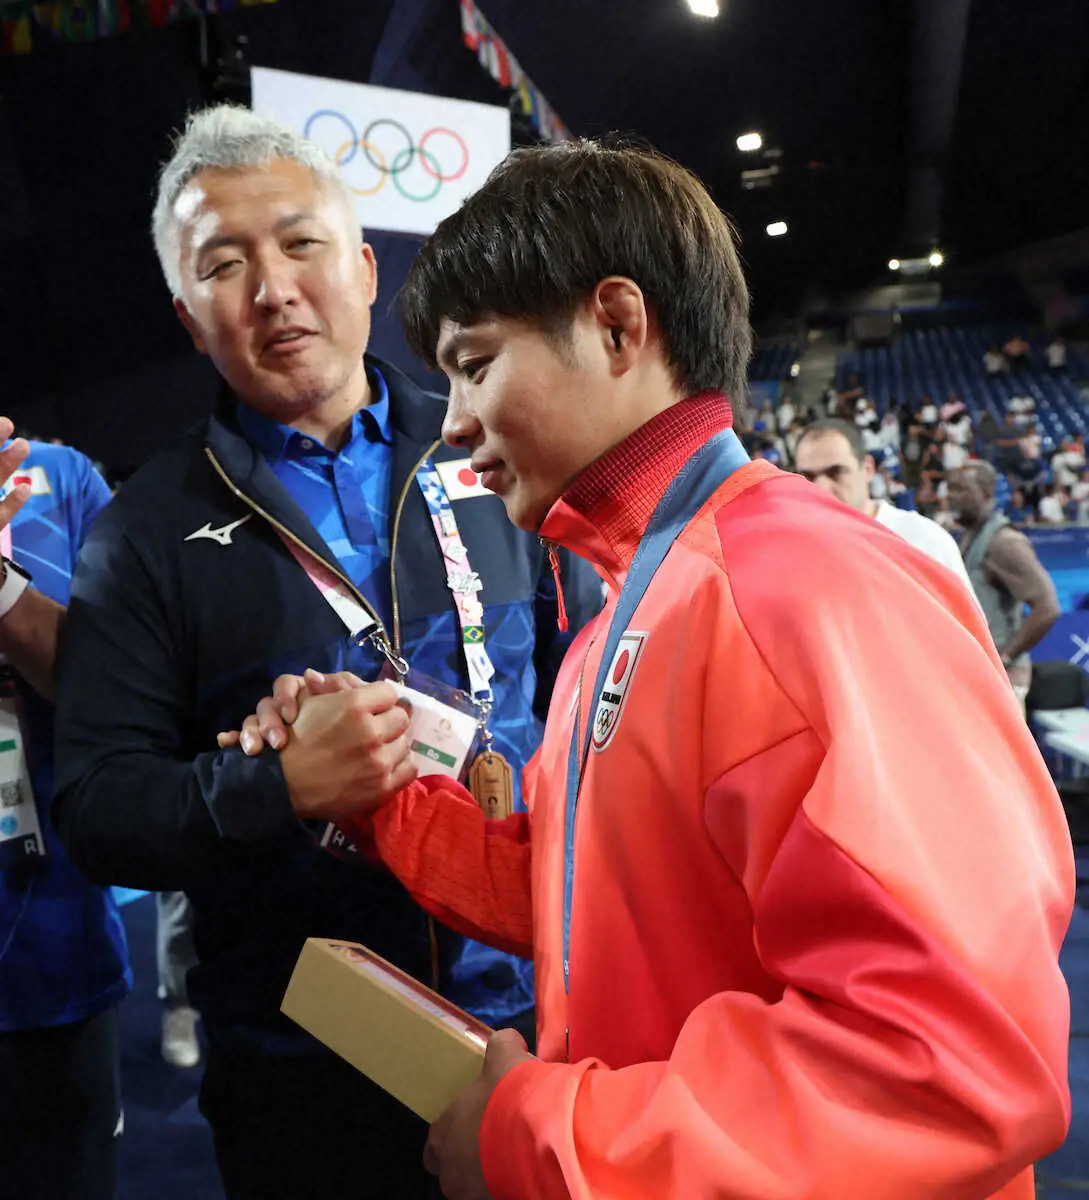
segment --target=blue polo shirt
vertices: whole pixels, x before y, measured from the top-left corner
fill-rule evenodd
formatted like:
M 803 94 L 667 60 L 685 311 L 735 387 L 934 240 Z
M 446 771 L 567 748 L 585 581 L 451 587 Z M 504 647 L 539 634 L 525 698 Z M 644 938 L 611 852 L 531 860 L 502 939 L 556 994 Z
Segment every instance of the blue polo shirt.
M 238 421 L 246 439 L 262 452 L 276 476 L 315 527 L 353 583 L 377 611 L 387 628 L 392 628 L 392 602 L 389 577 L 390 537 L 389 497 L 392 453 L 388 386 L 378 370 L 367 369 L 373 395 L 371 405 L 353 415 L 348 440 L 339 452 L 331 451 L 319 441 L 238 404 Z
M 249 443 L 262 452 L 276 476 L 330 547 L 345 573 L 377 611 L 387 629 L 393 627 L 390 585 L 390 486 L 392 447 L 388 387 L 380 372 L 368 366 L 373 403 L 353 416 L 348 439 L 340 452 L 331 451 L 315 439 L 238 404 L 238 422 Z M 467 939 L 452 970 L 451 999 L 488 1022 L 499 1023 L 533 1005 L 532 965 Z M 460 642 L 452 638 L 443 619 L 441 634 L 421 638 L 433 652 L 412 664 L 454 686 L 459 686 Z M 526 647 L 515 652 L 532 663 L 532 629 Z M 516 636 L 507 629 L 504 646 L 518 645 Z
M 0 870 L 0 1032 L 74 1023 L 117 1003 L 133 986 L 124 929 L 110 891 L 89 883 L 69 861 L 52 826 L 49 812 L 53 791 L 53 706 L 18 682 L 20 711 L 38 817 L 46 847 L 45 859 L 22 859 Z M 33 587 L 66 606 L 78 552 L 96 516 L 111 498 L 110 490 L 85 456 L 68 447 L 33 443 L 30 456 L 14 476 L 13 483 L 29 477 L 33 493 L 12 521 L 13 558 L 33 575 Z

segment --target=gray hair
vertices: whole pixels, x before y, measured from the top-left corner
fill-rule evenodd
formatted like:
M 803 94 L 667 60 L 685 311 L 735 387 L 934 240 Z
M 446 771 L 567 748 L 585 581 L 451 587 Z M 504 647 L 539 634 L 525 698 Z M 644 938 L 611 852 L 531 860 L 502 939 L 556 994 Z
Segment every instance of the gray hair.
M 180 247 L 176 235 L 176 202 L 188 183 L 201 171 L 211 168 L 265 168 L 275 159 L 289 159 L 307 168 L 321 181 L 332 186 L 336 195 L 353 211 L 353 202 L 335 164 L 322 149 L 290 128 L 237 105 L 220 104 L 189 115 L 184 131 L 174 140 L 174 152 L 160 172 L 157 197 L 152 218 L 152 234 L 159 261 L 172 295 L 177 299 L 182 294 L 179 264 Z

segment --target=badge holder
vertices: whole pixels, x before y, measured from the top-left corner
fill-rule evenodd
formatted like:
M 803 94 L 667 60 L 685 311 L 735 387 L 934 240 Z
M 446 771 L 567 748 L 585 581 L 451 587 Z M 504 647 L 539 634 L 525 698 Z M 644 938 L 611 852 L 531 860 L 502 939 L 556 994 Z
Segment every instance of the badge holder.
M 9 676 L 0 683 L 0 868 L 7 868 L 31 860 L 41 860 L 46 856 L 46 850 L 31 784 L 13 682 Z
M 489 819 L 503 819 L 513 812 L 513 775 L 509 762 L 494 749 L 494 739 L 488 727 L 491 703 L 475 699 L 466 692 L 411 668 L 403 676 L 386 664 L 379 673 L 379 678 L 394 683 L 411 712 L 410 734 L 414 761 L 420 774 L 440 774 L 467 784 L 479 806 Z M 465 767 L 471 759 L 467 780 Z

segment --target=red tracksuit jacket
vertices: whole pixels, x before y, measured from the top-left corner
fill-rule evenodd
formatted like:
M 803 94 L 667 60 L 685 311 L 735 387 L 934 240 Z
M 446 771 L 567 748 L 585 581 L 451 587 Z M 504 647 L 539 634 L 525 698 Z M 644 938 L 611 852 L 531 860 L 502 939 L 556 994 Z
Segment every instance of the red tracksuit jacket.
M 536 958 L 540 1059 L 510 1071 L 492 1095 L 481 1132 L 482 1166 L 497 1200 L 624 1197 L 634 1200 L 1032 1198 L 1031 1163 L 1061 1144 L 1070 1118 L 1066 1074 L 1069 1003 L 1057 956 L 1071 910 L 1074 880 L 1070 842 L 1061 806 L 974 603 L 953 575 L 871 520 L 761 461 L 737 470 L 683 530 L 630 622 L 632 655 L 607 687 L 622 698 L 606 719 L 593 689 L 617 593 L 648 520 L 667 483 L 696 448 L 730 420 L 721 395 L 676 404 L 592 466 L 553 509 L 540 533 L 593 560 L 611 591 L 605 611 L 572 646 L 557 685 L 542 749 L 525 774 L 530 813 L 489 824 L 466 793 L 438 779 L 414 783 L 374 819 L 380 853 L 425 907 L 464 932 Z M 572 721 L 601 720 L 585 769 L 576 826 L 568 995 L 561 972 L 565 790 Z

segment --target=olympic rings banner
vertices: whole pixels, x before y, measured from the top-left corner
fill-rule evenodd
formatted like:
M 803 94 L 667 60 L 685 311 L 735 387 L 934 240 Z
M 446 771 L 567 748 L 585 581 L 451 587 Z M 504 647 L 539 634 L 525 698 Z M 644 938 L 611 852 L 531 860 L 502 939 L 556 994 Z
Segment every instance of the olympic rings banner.
M 252 106 L 254 111 L 292 127 L 322 147 L 339 166 L 343 179 L 354 197 L 359 221 L 363 228 L 428 235 L 486 180 L 488 174 L 510 151 L 510 116 L 505 108 L 255 67 L 252 72 Z

